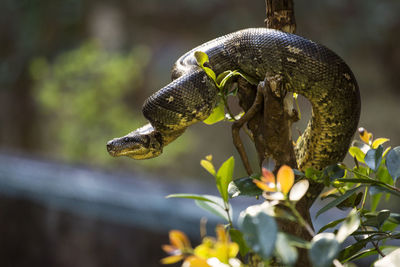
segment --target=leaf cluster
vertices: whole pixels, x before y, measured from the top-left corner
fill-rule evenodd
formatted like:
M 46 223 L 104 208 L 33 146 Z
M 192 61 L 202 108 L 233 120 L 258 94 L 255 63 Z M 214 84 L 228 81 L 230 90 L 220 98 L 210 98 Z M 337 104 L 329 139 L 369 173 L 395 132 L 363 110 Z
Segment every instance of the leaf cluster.
M 357 259 L 373 255 L 379 256 L 374 266 L 389 263 L 393 264 L 400 253 L 399 249 L 387 243 L 400 237 L 398 226 L 400 222 L 400 215 L 387 209 L 377 210 L 381 200 L 400 197 L 400 189 L 394 186 L 400 175 L 400 147 L 383 149 L 383 145 L 389 140 L 385 138 L 374 139 L 364 128 L 360 133 L 360 141 L 355 141 L 349 150 L 349 154 L 354 158 L 355 166 L 351 168 L 341 163 L 330 166 L 322 170 L 307 169 L 305 173 L 282 166 L 276 176 L 268 169 L 262 169 L 262 173 L 233 180 L 235 160 L 231 156 L 217 170 L 212 161 L 212 157 L 208 156 L 200 162 L 204 169 L 214 176 L 220 197 L 205 195 L 181 194 L 169 195 L 175 197 L 194 199 L 197 205 L 223 219 L 231 240 L 238 245 L 238 254 L 235 263 L 239 266 L 268 266 L 272 264 L 279 264 L 283 266 L 294 266 L 298 258 L 298 248 L 308 249 L 308 256 L 313 266 L 326 267 L 333 265 L 343 266 Z M 316 234 L 296 209 L 296 202 L 305 196 L 310 181 L 322 183 L 328 188 L 320 197 L 328 202 L 317 212 L 316 218 L 333 208 L 350 211 L 345 217 L 336 219 L 323 226 Z M 262 197 L 266 200 L 261 204 L 251 206 L 241 212 L 236 223 L 232 221 L 232 207 L 228 201 L 235 197 Z M 277 224 L 277 219 L 296 222 L 313 236 L 312 241 L 307 241 L 279 230 Z M 206 259 L 204 266 L 219 266 Z M 293 178 L 295 173 L 297 183 Z M 223 266 L 235 266 L 228 264 Z

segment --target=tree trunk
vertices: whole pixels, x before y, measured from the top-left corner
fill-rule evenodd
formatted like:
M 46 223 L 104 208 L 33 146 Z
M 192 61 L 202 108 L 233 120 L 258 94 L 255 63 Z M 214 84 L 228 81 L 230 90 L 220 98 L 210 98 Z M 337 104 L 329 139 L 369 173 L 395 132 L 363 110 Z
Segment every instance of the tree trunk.
M 281 165 L 285 164 L 297 169 L 296 157 L 293 144 L 291 128 L 292 124 L 297 118 L 297 113 L 293 110 L 290 103 L 293 99 L 291 94 L 285 97 L 284 91 L 285 85 L 280 81 L 279 76 L 271 75 L 267 73 L 264 85 L 266 89 L 263 94 L 264 100 L 257 104 L 263 105 L 256 114 L 247 122 L 247 126 L 253 137 L 258 157 L 260 168 L 265 158 L 272 158 L 276 161 L 275 173 Z M 267 27 L 291 33 L 295 33 L 296 27 L 293 5 L 293 0 L 265 0 L 266 4 L 266 13 L 267 17 L 264 22 Z M 252 86 L 243 79 L 239 78 L 238 82 L 239 88 L 238 92 L 239 104 L 246 113 L 253 104 L 256 99 L 257 86 Z M 321 185 L 310 183 L 309 194 L 299 201 L 296 207 L 299 212 L 308 223 L 312 225 L 311 218 L 309 212 L 310 207 L 322 189 Z M 302 238 L 306 240 L 311 240 L 312 236 L 302 227 L 297 223 L 278 220 L 280 230 Z M 308 254 L 306 250 L 301 249 L 298 254 L 299 256 L 296 266 L 311 266 L 308 258 Z M 252 264 L 249 266 L 257 266 Z

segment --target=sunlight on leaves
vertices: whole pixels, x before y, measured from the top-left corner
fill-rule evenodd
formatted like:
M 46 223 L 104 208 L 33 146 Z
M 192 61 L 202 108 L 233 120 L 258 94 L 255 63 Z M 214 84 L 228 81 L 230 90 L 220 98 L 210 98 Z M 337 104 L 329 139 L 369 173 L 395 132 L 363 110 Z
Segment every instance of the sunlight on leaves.
M 378 146 L 383 144 L 389 141 L 391 139 L 385 138 L 378 138 L 374 140 L 371 147 L 374 149 L 376 149 Z

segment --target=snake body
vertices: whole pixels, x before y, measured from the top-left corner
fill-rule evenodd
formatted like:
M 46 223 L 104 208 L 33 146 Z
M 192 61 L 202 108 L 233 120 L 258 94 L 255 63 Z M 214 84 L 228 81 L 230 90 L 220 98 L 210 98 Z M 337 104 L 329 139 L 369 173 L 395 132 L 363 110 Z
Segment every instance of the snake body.
M 157 156 L 162 153 L 162 148 L 177 138 L 192 124 L 205 119 L 210 115 L 217 102 L 218 90 L 214 83 L 198 65 L 194 56 L 195 51 L 205 52 L 209 57 L 211 67 L 217 75 L 227 70 L 238 70 L 260 81 L 264 79 L 266 73 L 278 74 L 282 76 L 287 91 L 297 93 L 308 99 L 312 106 L 312 117 L 306 129 L 297 143 L 295 149 L 299 169 L 303 170 L 311 166 L 318 169 L 343 160 L 358 124 L 360 112 L 360 95 L 356 80 L 351 70 L 343 60 L 328 48 L 300 36 L 266 28 L 253 28 L 239 31 L 217 38 L 195 48 L 181 56 L 174 65 L 172 72 L 173 81 L 149 97 L 143 105 L 143 113 L 150 123 L 128 135 L 108 141 L 107 148 L 110 154 L 114 156 L 124 155 L 137 159 L 144 159 Z

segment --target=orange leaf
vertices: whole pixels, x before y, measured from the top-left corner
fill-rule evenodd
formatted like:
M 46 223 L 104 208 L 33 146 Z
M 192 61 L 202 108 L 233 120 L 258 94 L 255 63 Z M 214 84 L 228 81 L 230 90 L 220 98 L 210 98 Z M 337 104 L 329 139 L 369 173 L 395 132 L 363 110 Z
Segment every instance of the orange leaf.
M 224 228 L 222 225 L 217 225 L 216 230 L 217 238 L 218 242 L 228 243 L 229 242 L 228 235 L 227 236 Z
M 162 245 L 162 249 L 167 253 L 169 254 L 173 254 L 175 251 L 179 251 L 179 249 L 174 246 L 170 245 Z
M 292 187 L 294 183 L 294 173 L 291 167 L 290 167 L 286 165 L 282 165 L 277 174 L 277 183 L 280 184 L 280 188 L 282 193 L 285 195 L 289 192 Z
M 363 142 L 369 145 L 370 145 L 370 144 L 372 140 L 372 133 L 369 133 L 365 128 L 361 127 L 358 130 L 360 138 Z
M 173 256 L 169 256 L 162 259 L 159 261 L 163 264 L 172 264 L 177 262 L 183 259 L 183 255 L 175 255 Z
M 190 248 L 191 246 L 190 242 L 185 233 L 182 232 L 178 230 L 172 230 L 169 232 L 170 244 L 174 246 L 181 250 L 183 250 L 186 248 Z
M 269 183 L 269 185 L 273 185 L 274 187 L 272 188 L 270 187 L 265 183 L 259 180 L 255 179 L 253 179 L 253 184 L 254 182 L 257 186 L 258 187 L 264 191 L 270 192 L 274 192 L 275 190 L 275 184 L 271 183 Z
M 262 181 L 267 183 L 271 183 L 275 184 L 275 177 L 273 173 L 265 168 L 262 168 L 262 175 L 263 175 L 261 179 Z

